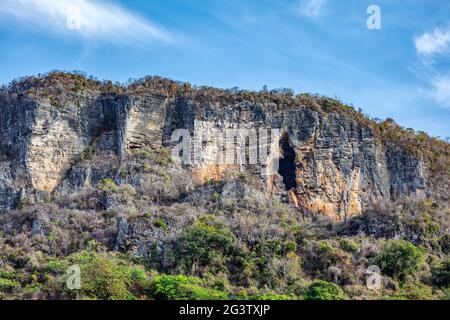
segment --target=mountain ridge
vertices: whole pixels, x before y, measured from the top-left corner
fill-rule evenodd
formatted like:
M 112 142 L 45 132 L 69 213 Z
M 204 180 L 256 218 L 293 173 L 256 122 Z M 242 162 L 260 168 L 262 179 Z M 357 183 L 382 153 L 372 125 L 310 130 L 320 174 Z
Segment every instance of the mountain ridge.
M 448 166 L 449 145 L 443 141 L 399 127 L 391 119 L 378 123 L 368 118 L 359 111 L 334 99 L 304 94 L 295 95 L 289 89 L 255 92 L 217 89 L 208 87 L 194 88 L 189 84 L 156 77 L 146 77 L 125 87 L 106 81 L 102 82 L 77 74 L 54 72 L 42 77 L 30 77 L 14 83 L 1 91 L 2 102 L 1 131 L 3 154 L 14 155 L 9 165 L 15 181 L 24 181 L 39 192 L 52 193 L 84 152 L 90 148 L 95 139 L 100 139 L 101 148 L 120 155 L 141 148 L 160 148 L 170 146 L 170 134 L 179 127 L 193 131 L 196 121 L 225 121 L 224 129 L 240 123 L 251 123 L 257 126 L 280 127 L 287 135 L 287 147 L 296 149 L 294 180 L 306 181 L 297 195 L 291 191 L 284 195 L 298 206 L 307 193 L 309 198 L 303 205 L 309 210 L 332 215 L 337 219 L 361 213 L 364 207 L 383 198 L 395 200 L 399 197 L 416 193 L 421 197 L 431 196 L 431 189 L 435 188 L 433 172 L 437 171 L 427 157 L 427 148 L 436 159 L 436 148 L 443 148 L 444 157 L 438 157 L 441 166 Z M 23 200 L 26 187 L 16 191 L 18 200 L 10 198 L 2 201 L 6 209 Z M 215 166 L 211 168 L 204 167 L 194 171 L 208 179 L 204 173 L 210 170 L 219 172 L 227 170 L 226 166 Z M 363 176 L 369 181 L 360 183 L 361 167 L 371 166 Z M 378 189 L 364 199 L 359 195 L 373 187 Z M 267 190 L 282 191 L 282 184 L 267 186 Z M 310 166 L 309 170 L 299 171 L 298 166 Z M 317 158 L 323 169 L 313 167 Z M 435 196 L 441 196 L 442 191 L 433 189 Z M 3 190 L 11 190 L 10 186 L 4 186 Z M 382 170 L 375 167 L 381 162 Z M 65 141 L 65 146 L 60 145 L 61 139 Z M 333 193 L 332 188 L 341 188 Z M 315 198 L 315 193 L 323 194 Z
M 365 299 L 443 299 L 449 296 L 450 210 L 448 188 L 450 184 L 450 145 L 443 141 L 399 127 L 391 118 L 381 122 L 370 120 L 360 112 L 334 99 L 304 94 L 296 95 L 287 90 L 257 92 L 200 88 L 156 77 L 146 78 L 125 87 L 89 79 L 81 75 L 55 72 L 42 77 L 28 78 L 0 89 L 0 299 Z M 255 140 L 232 140 L 233 160 L 235 148 L 242 147 L 250 153 L 252 141 L 267 147 L 261 134 L 279 129 L 279 139 L 274 140 L 281 153 L 278 169 L 267 176 L 268 162 L 261 161 L 261 154 L 251 163 L 251 155 L 241 157 L 242 163 L 214 162 L 218 151 L 213 146 L 226 146 L 228 130 L 242 130 L 258 132 Z M 192 157 L 201 161 L 182 164 L 173 155 L 180 141 L 172 136 L 178 130 L 200 138 L 200 158 L 192 147 Z M 80 269 L 82 287 L 72 291 L 67 281 L 75 267 Z M 375 264 L 380 270 L 380 288 L 374 290 L 367 282 Z

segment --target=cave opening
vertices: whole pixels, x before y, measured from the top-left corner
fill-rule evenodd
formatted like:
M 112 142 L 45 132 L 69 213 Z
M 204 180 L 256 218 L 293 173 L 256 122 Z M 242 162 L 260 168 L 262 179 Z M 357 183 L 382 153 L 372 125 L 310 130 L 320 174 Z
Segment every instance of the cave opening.
M 286 135 L 281 138 L 280 143 L 280 147 L 281 155 L 279 163 L 279 168 L 278 173 L 282 176 L 283 180 L 286 190 L 291 190 L 297 188 L 296 177 L 296 167 L 295 163 L 296 157 L 295 151 L 289 142 L 287 135 Z

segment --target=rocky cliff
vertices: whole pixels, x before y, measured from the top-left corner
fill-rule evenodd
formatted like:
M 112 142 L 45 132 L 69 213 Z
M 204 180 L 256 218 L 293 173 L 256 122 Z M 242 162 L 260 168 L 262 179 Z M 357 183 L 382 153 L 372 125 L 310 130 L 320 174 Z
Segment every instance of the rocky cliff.
M 156 78 L 149 78 L 125 87 L 91 80 L 79 75 L 57 73 L 44 77 L 34 77 L 15 82 L 0 92 L 0 210 L 5 211 L 27 202 L 46 202 L 56 193 L 66 195 L 108 177 L 113 177 L 119 182 L 121 178 L 115 167 L 129 153 L 172 147 L 171 135 L 175 129 L 194 131 L 197 123 L 207 124 L 210 128 L 201 128 L 207 137 L 201 144 L 208 151 L 208 130 L 246 127 L 280 129 L 280 142 L 281 158 L 278 172 L 269 177 L 262 175 L 260 165 L 236 166 L 202 163 L 185 167 L 202 183 L 211 179 L 219 180 L 228 174 L 250 174 L 261 179 L 264 184 L 264 192 L 274 195 L 289 203 L 303 213 L 325 214 L 335 220 L 342 220 L 361 213 L 369 206 L 382 200 L 395 201 L 403 197 L 426 197 L 434 194 L 430 183 L 430 165 L 424 158 L 380 134 L 380 125 L 368 120 L 358 112 L 331 99 L 304 95 L 296 96 L 286 91 L 252 93 L 244 91 L 237 92 L 207 88 L 192 88 L 187 84 Z M 102 173 L 78 164 L 94 152 L 106 152 L 112 156 Z M 204 157 L 211 156 L 205 151 Z

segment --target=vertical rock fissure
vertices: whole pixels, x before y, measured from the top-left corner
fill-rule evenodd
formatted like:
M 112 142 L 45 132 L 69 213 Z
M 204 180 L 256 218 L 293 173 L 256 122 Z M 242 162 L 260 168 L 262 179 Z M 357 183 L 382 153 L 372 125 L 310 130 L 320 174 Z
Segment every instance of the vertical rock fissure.
M 296 177 L 296 168 L 295 163 L 296 155 L 294 150 L 290 144 L 287 135 L 286 135 L 281 138 L 280 142 L 281 156 L 279 164 L 279 168 L 278 173 L 282 176 L 285 187 L 287 191 L 297 188 Z

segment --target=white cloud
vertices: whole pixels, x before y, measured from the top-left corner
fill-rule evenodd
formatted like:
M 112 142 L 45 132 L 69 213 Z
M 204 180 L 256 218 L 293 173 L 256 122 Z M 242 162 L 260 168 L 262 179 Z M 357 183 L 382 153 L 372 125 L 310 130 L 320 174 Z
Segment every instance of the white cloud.
M 108 1 L 100 0 L 0 0 L 0 19 L 5 23 L 14 23 L 19 26 L 54 34 L 69 36 L 77 36 L 89 40 L 97 40 L 115 43 L 129 43 L 153 41 L 170 41 L 171 37 L 167 32 L 142 17 Z
M 446 65 L 450 52 L 450 27 L 446 28 L 437 28 L 431 31 L 426 32 L 419 36 L 414 38 L 416 49 L 421 61 L 422 65 L 419 69 L 419 76 L 428 81 L 428 87 L 424 91 L 428 97 L 432 99 L 442 108 L 450 108 L 450 74 L 448 68 Z
M 440 77 L 434 78 L 432 81 L 432 85 L 433 87 L 431 93 L 432 97 L 434 98 L 436 102 L 440 104 L 440 106 L 447 108 L 450 108 L 450 77 L 448 76 L 442 76 Z
M 309 17 L 318 17 L 321 13 L 324 6 L 327 0 L 301 0 L 298 4 L 298 10 L 299 14 Z
M 426 56 L 437 55 L 449 52 L 450 50 L 450 29 L 445 30 L 441 29 L 436 29 L 431 32 L 427 32 L 423 34 L 418 37 L 414 38 L 416 49 L 419 54 Z

